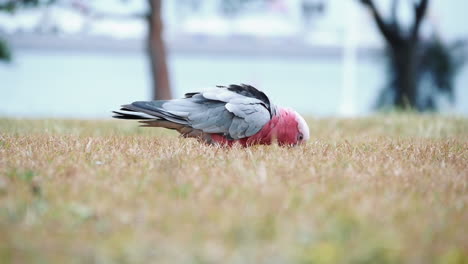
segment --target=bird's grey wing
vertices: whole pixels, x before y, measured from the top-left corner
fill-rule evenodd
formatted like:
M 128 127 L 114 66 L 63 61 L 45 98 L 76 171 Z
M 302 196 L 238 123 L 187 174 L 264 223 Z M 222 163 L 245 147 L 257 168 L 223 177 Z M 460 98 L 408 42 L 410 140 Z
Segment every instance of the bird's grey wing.
M 261 100 L 236 93 L 225 88 L 213 88 L 197 94 L 192 94 L 187 98 L 179 100 L 170 101 L 163 105 L 165 109 L 172 111 L 178 112 L 189 109 L 187 118 L 193 128 L 199 129 L 207 133 L 219 133 L 233 139 L 239 139 L 251 136 L 257 133 L 271 118 L 270 113 Z M 187 109 L 188 101 L 195 103 L 192 108 Z
M 229 135 L 233 138 L 239 138 L 248 137 L 253 135 L 260 131 L 264 125 L 270 121 L 270 113 L 264 106 L 259 103 L 248 104 L 238 103 L 230 103 L 225 104 L 225 108 L 230 112 L 235 115 L 235 117 L 229 129 Z
M 200 95 L 196 95 L 190 98 L 179 99 L 168 101 L 162 105 L 165 110 L 183 117 L 191 127 L 201 130 L 206 133 L 218 133 L 225 134 L 228 132 L 231 121 L 234 116 L 225 107 L 225 103 L 220 101 L 209 100 Z

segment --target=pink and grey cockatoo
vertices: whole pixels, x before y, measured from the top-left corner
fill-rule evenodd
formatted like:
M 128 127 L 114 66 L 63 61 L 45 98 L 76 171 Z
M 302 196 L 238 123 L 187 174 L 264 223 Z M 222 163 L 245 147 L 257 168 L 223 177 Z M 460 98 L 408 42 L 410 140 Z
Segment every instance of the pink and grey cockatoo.
M 309 128 L 304 119 L 294 110 L 275 106 L 264 93 L 249 85 L 241 85 L 219 86 L 199 92 L 185 94 L 185 98 L 172 100 L 138 101 L 127 105 L 123 105 L 120 111 L 114 111 L 114 118 L 140 120 L 144 127 L 162 127 L 177 130 L 183 137 L 194 137 L 206 143 L 231 146 L 237 143 L 243 146 L 248 146 L 258 144 L 271 144 L 276 141 L 279 145 L 296 145 L 306 142 L 309 138 Z

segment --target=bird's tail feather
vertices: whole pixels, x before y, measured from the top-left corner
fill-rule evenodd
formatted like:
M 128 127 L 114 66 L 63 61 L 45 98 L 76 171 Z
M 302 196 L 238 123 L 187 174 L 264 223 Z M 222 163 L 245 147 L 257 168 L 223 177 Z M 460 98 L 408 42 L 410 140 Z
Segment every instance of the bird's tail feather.
M 121 108 L 120 111 L 111 111 L 114 113 L 113 118 L 131 120 L 147 120 L 154 119 L 154 117 L 150 117 L 146 115 L 145 116 L 135 111 L 130 110 L 123 108 Z M 130 112 L 132 113 L 127 113 Z
M 139 113 L 136 115 L 143 117 L 140 119 L 156 119 L 156 120 L 160 119 L 168 121 L 179 124 L 188 125 L 187 119 L 183 117 L 173 113 L 163 108 L 163 104 L 168 101 L 137 101 L 127 105 L 123 105 L 121 110 L 135 112 Z M 130 113 L 131 115 L 135 113 Z
M 137 112 L 132 110 L 129 110 L 125 108 L 121 108 L 120 111 L 113 111 L 114 115 L 113 117 L 118 119 L 135 120 L 139 120 L 140 127 L 161 127 L 176 130 L 182 133 L 182 129 L 186 126 L 181 124 L 180 124 L 169 121 L 155 117 L 151 117 L 146 114 Z M 132 113 L 126 113 L 130 111 Z
M 188 121 L 183 117 L 179 116 L 164 109 L 162 105 L 168 101 L 137 101 L 127 105 L 122 105 L 121 111 L 114 111 L 115 115 L 112 117 L 120 119 L 144 120 L 148 120 L 152 119 L 157 120 L 165 120 L 179 124 L 187 125 Z
M 148 102 L 140 101 L 127 105 L 123 105 L 119 111 L 112 111 L 115 115 L 112 117 L 120 119 L 139 120 L 140 126 L 143 127 L 162 127 L 178 131 L 182 136 L 199 138 L 208 142 L 211 142 L 211 137 L 200 130 L 192 128 L 186 118 L 170 112 L 161 106 L 167 101 L 154 101 Z

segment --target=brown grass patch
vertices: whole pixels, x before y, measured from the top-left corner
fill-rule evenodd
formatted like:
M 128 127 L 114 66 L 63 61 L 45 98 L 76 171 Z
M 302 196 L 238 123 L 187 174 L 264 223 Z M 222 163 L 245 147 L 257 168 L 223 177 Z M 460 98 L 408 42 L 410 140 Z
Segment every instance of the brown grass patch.
M 0 251 L 0 262 L 5 263 L 308 263 L 468 263 L 468 234 L 468 120 L 460 118 L 406 114 L 392 114 L 358 119 L 337 119 L 309 120 L 312 141 L 305 146 L 290 148 L 271 146 L 225 149 L 202 145 L 192 140 L 179 139 L 174 133 L 158 129 L 137 128 L 133 122 L 58 120 L 0 120 Z

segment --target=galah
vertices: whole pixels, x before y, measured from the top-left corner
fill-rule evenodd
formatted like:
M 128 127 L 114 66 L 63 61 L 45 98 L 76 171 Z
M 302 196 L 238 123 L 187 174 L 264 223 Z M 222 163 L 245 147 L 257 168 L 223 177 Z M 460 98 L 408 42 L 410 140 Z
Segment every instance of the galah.
M 161 127 L 176 130 L 183 136 L 196 138 L 206 143 L 230 146 L 237 144 L 244 146 L 249 146 L 257 144 L 271 144 L 276 142 L 280 145 L 296 145 L 306 142 L 309 138 L 309 127 L 303 118 L 295 110 L 279 107 L 271 103 L 269 98 L 262 92 L 250 85 L 240 84 L 242 85 L 219 86 L 199 92 L 187 93 L 183 99 L 147 101 L 139 101 L 125 105 L 118 111 L 114 111 L 114 118 L 140 120 L 144 127 Z

